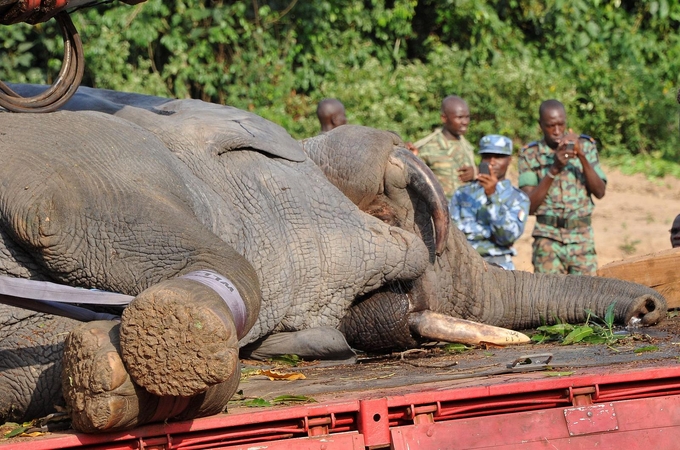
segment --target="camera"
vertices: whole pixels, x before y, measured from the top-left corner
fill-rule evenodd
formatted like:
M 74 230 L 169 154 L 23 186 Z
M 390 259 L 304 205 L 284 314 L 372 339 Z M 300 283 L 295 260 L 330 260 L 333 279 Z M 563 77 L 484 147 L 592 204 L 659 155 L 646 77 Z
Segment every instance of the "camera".
M 482 161 L 479 167 L 479 173 L 482 174 L 490 175 L 490 168 L 488 162 Z

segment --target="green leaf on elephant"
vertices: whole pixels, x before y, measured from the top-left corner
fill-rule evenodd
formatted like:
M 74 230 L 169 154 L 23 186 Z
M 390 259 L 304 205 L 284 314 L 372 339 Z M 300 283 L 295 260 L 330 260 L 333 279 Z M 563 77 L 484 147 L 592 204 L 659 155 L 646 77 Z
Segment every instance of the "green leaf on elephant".
M 646 346 L 638 348 L 634 350 L 634 353 L 639 354 L 647 352 L 652 352 L 657 351 L 659 350 L 658 346 L 652 345 L 648 346 Z
M 243 406 L 250 407 L 265 407 L 272 406 L 272 403 L 262 398 L 254 398 L 256 399 L 251 399 L 243 401 Z
M 275 404 L 280 403 L 305 402 L 311 402 L 313 403 L 318 402 L 313 398 L 301 395 L 282 395 L 275 397 L 271 402 Z
M 461 353 L 467 351 L 471 349 L 471 347 L 465 345 L 460 343 L 449 343 L 449 344 L 444 345 L 443 350 L 448 353 Z
M 593 334 L 595 332 L 590 326 L 585 325 L 581 326 L 578 326 L 565 337 L 561 345 L 567 345 L 576 343 L 580 342 L 585 338 Z

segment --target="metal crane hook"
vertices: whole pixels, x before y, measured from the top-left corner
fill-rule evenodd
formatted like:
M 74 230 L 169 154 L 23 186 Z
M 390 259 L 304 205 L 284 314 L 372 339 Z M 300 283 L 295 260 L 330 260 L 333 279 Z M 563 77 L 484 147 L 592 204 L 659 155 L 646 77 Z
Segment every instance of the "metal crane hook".
M 31 97 L 23 97 L 19 95 L 10 88 L 4 82 L 0 81 L 0 107 L 12 112 L 26 112 L 41 113 L 54 111 L 66 103 L 75 93 L 81 83 L 84 71 L 84 56 L 82 42 L 68 13 L 63 11 L 56 14 L 55 19 L 59 25 L 64 41 L 64 56 L 61 69 L 55 83 L 41 94 Z

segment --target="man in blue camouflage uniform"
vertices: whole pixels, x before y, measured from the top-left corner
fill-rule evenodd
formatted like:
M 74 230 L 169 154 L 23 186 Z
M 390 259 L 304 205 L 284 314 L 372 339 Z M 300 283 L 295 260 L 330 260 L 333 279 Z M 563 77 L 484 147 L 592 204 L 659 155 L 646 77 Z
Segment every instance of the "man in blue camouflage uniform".
M 529 199 L 525 193 L 513 186 L 505 177 L 512 155 L 512 142 L 508 137 L 497 135 L 489 135 L 481 139 L 479 152 L 482 157 L 479 174 L 474 182 L 461 187 L 456 191 L 450 205 L 452 219 L 466 236 L 469 242 L 485 260 L 492 262 L 508 270 L 515 270 L 511 257 L 517 254 L 512 244 L 522 235 L 529 210 Z M 489 174 L 482 173 L 481 167 L 485 163 L 489 165 Z
M 466 140 L 464 136 L 468 129 L 470 118 L 470 113 L 467 103 L 460 97 L 451 94 L 442 100 L 441 111 L 442 127 L 431 134 L 413 144 L 407 143 L 407 147 L 420 157 L 432 171 L 440 182 L 442 186 L 447 199 L 451 199 L 453 194 L 458 187 L 473 180 L 475 176 L 474 150 L 472 145 Z
M 546 100 L 539 107 L 539 124 L 544 135 L 541 141 L 530 143 L 522 149 L 519 159 L 519 186 L 530 198 L 530 213 L 536 215 L 536 224 L 533 232 L 532 261 L 536 273 L 560 273 L 596 275 L 597 263 L 591 219 L 594 204 L 591 196 L 601 199 L 605 195 L 606 177 L 600 166 L 595 141 L 588 136 L 575 134 L 566 128 L 566 110 L 558 100 Z

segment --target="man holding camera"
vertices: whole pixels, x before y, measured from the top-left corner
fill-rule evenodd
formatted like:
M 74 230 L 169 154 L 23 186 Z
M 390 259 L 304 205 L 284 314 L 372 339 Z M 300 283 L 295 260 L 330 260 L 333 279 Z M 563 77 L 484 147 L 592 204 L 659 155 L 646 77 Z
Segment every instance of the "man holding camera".
M 508 270 L 514 270 L 512 256 L 516 255 L 516 251 L 512 245 L 523 233 L 529 210 L 529 200 L 526 194 L 513 186 L 505 177 L 512 155 L 512 142 L 508 137 L 497 135 L 488 135 L 481 138 L 479 154 L 483 157 L 475 182 L 469 183 L 456 190 L 450 203 L 450 210 L 453 221 L 466 236 L 468 241 L 480 254 L 484 259 Z
M 577 135 L 566 128 L 566 112 L 563 104 L 556 100 L 546 100 L 539 107 L 539 125 L 543 133 L 543 140 L 529 144 L 522 149 L 519 158 L 519 187 L 530 197 L 530 214 L 536 214 L 536 224 L 533 232 L 532 261 L 536 273 L 561 273 L 595 275 L 597 264 L 591 218 L 594 207 L 592 196 L 600 199 L 605 195 L 606 177 L 600 166 L 595 140 L 586 135 Z

